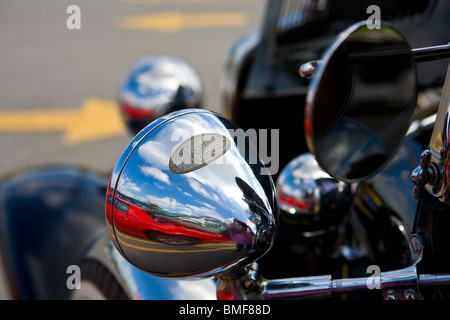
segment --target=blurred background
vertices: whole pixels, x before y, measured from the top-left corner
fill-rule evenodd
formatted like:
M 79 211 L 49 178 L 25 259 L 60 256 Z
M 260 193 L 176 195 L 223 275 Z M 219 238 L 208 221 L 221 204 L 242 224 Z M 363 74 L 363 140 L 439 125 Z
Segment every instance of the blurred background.
M 145 55 L 169 55 L 181 58 L 198 71 L 205 85 L 204 107 L 217 112 L 220 107 L 219 82 L 223 60 L 230 47 L 241 35 L 259 26 L 264 12 L 265 0 L 80 0 L 45 0 L 31 1 L 1 0 L 0 8 L 0 176 L 35 165 L 62 164 L 73 164 L 84 165 L 108 173 L 132 137 L 121 122 L 116 100 L 127 70 L 133 62 Z M 77 5 L 80 9 L 80 30 L 69 30 L 66 23 L 72 14 L 66 12 L 69 5 Z M 129 22 L 140 21 L 131 28 Z
M 86 166 L 109 175 L 118 158 L 132 137 L 122 121 L 117 102 L 119 90 L 132 63 L 145 55 L 171 55 L 182 59 L 196 69 L 204 84 L 204 107 L 214 111 L 220 111 L 219 81 L 223 60 L 230 46 L 241 36 L 259 25 L 264 12 L 265 0 L 84 0 L 1 0 L 0 5 L 0 178 L 29 167 L 59 164 L 72 164 Z M 80 29 L 68 30 L 67 21 L 73 15 L 66 10 L 71 4 L 80 7 Z M 2 290 L 3 270 L 0 270 L 0 300 L 9 298 Z

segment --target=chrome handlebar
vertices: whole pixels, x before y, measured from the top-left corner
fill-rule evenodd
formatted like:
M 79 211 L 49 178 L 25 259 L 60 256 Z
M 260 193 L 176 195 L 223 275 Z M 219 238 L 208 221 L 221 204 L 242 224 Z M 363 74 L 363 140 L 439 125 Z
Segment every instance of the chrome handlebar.
M 272 280 L 263 279 L 259 281 L 253 281 L 251 286 L 248 284 L 253 280 L 248 277 L 244 277 L 243 283 L 247 290 L 252 291 L 256 294 L 257 298 L 270 300 L 271 299 L 304 298 L 308 299 L 315 298 L 324 298 L 333 296 L 335 294 L 350 293 L 375 290 L 381 290 L 385 300 L 422 300 L 420 288 L 446 285 L 450 285 L 450 273 L 440 274 L 424 274 L 418 275 L 416 265 L 416 264 L 407 268 L 391 271 L 383 272 L 378 276 L 373 275 L 368 277 L 341 279 L 332 279 L 331 275 L 291 278 Z M 255 265 L 250 270 L 248 274 L 254 274 Z

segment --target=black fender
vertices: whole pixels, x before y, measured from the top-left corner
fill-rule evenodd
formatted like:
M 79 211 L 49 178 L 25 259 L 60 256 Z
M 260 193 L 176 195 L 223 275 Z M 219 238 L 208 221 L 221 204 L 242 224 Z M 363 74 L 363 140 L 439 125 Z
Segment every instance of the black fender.
M 353 203 L 358 219 L 366 233 L 364 237 L 368 243 L 373 260 L 384 270 L 391 270 L 406 267 L 413 263 L 409 248 L 409 240 L 413 230 L 418 201 L 412 195 L 414 184 L 410 177 L 412 172 L 419 164 L 420 156 L 425 147 L 416 140 L 407 139 L 389 164 L 379 173 L 373 177 L 359 184 L 354 196 Z
M 7 285 L 10 297 L 14 299 L 66 299 L 70 297 L 70 290 L 65 283 L 70 275 L 66 272 L 69 266 L 78 264 L 84 252 L 93 239 L 106 230 L 104 208 L 106 189 L 109 177 L 81 167 L 67 166 L 53 166 L 32 169 L 9 176 L 0 182 L 0 250 L 4 264 Z
M 110 289 L 114 283 L 123 294 L 116 297 L 128 299 L 215 299 L 215 281 L 211 279 L 192 281 L 158 278 L 142 271 L 133 266 L 118 253 L 109 238 L 105 216 L 105 197 L 109 176 L 82 167 L 66 166 L 53 166 L 32 169 L 14 174 L 0 181 L 0 244 L 1 260 L 6 276 L 5 283 L 1 287 L 9 298 L 30 300 L 53 299 L 63 300 L 72 298 L 75 290 L 83 291 L 83 281 L 91 276 L 103 280 L 94 284 Z M 67 284 L 73 274 L 69 266 L 76 266 L 80 267 L 81 289 L 69 288 Z M 82 293 L 79 297 L 90 298 Z

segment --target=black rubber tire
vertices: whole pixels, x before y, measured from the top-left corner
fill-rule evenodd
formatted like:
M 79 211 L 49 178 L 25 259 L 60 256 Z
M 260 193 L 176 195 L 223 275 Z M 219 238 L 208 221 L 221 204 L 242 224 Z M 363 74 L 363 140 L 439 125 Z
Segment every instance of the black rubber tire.
M 81 277 L 81 289 L 77 290 L 78 289 L 73 290 L 71 298 L 77 300 L 81 299 L 86 300 L 94 299 L 119 300 L 129 300 L 129 298 L 125 291 L 110 271 L 103 265 L 97 261 L 90 259 L 82 261 L 80 265 Z M 91 295 L 83 291 L 83 288 L 88 286 L 102 295 L 103 297 L 96 295 Z

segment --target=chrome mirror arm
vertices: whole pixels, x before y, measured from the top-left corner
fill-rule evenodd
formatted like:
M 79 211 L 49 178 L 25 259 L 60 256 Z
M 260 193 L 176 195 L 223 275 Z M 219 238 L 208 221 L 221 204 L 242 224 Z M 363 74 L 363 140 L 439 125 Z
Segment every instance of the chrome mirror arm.
M 450 58 L 450 44 L 445 44 L 447 45 L 442 45 L 426 47 L 413 49 L 411 50 L 416 62 L 422 62 L 435 60 L 446 59 Z
M 450 145 L 450 135 L 449 131 L 450 125 L 449 121 L 450 109 L 450 64 L 449 64 L 438 109 L 433 131 L 428 149 L 423 152 L 421 156 L 420 164 L 413 172 L 411 177 L 415 185 L 413 193 L 414 197 L 418 199 L 422 196 L 423 190 L 427 190 L 432 195 L 444 203 L 450 205 L 450 188 L 448 176 Z M 424 48 L 419 50 L 428 51 L 426 55 L 431 56 L 434 54 L 444 54 L 450 58 L 450 45 L 443 46 L 431 47 L 437 49 Z
M 440 274 L 426 274 L 418 275 L 416 264 L 406 268 L 392 271 L 383 272 L 377 277 L 373 275 L 369 277 L 338 279 L 333 280 L 331 275 L 290 278 L 271 280 L 263 279 L 255 282 L 254 274 L 255 268 L 249 268 L 249 273 L 251 273 L 251 279 L 244 277 L 242 281 L 243 286 L 255 293 L 256 298 L 269 300 L 282 299 L 303 299 L 324 298 L 331 297 L 335 294 L 363 292 L 361 291 L 381 290 L 385 300 L 422 300 L 420 288 L 437 286 L 450 285 L 450 273 Z M 251 286 L 247 285 L 252 282 Z
M 241 290 L 247 291 L 243 296 L 252 296 L 248 294 L 251 292 L 255 298 L 268 300 L 277 299 L 303 299 L 324 298 L 331 297 L 336 294 L 363 292 L 368 292 L 374 290 L 381 290 L 384 300 L 422 300 L 420 288 L 448 285 L 450 285 L 450 273 L 430 273 L 418 275 L 417 266 L 421 260 L 423 255 L 423 244 L 421 238 L 416 235 L 412 235 L 410 242 L 411 258 L 415 261 L 411 266 L 401 269 L 379 273 L 379 276 L 375 273 L 368 277 L 340 279 L 333 279 L 330 275 L 290 278 L 269 280 L 264 278 L 259 275 L 259 268 L 256 262 L 248 266 L 246 275 L 241 280 Z
M 383 272 L 377 278 L 376 276 L 344 279 L 332 279 L 331 275 L 316 277 L 309 277 L 279 280 L 267 280 L 262 283 L 261 288 L 262 297 L 266 299 L 290 298 L 330 297 L 334 294 L 350 293 L 375 290 L 381 290 L 385 300 L 417 300 L 421 299 L 419 288 L 419 278 L 416 271 L 416 264 L 410 267 L 398 270 Z
M 442 45 L 426 47 L 411 49 L 415 62 L 423 62 L 435 60 L 446 59 L 450 58 L 450 44 L 445 44 L 447 45 Z M 316 70 L 321 64 L 322 60 L 314 60 L 305 63 L 301 65 L 299 69 L 299 73 L 302 78 L 308 79 L 312 78 Z

